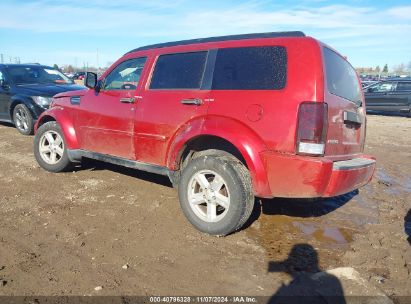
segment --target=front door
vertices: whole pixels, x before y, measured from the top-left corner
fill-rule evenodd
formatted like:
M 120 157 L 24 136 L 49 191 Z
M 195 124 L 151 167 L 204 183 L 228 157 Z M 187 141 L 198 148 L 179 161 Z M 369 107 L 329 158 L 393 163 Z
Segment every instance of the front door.
M 9 105 L 10 107 L 10 87 L 5 81 L 5 76 L 2 70 L 0 68 L 0 120 L 10 120 Z
M 139 99 L 140 79 L 146 61 L 146 57 L 141 58 L 130 59 L 120 63 L 108 74 L 103 83 L 100 91 L 90 90 L 81 99 L 78 113 L 76 118 L 76 127 L 80 147 L 84 150 L 130 159 L 135 159 L 134 144 L 134 129 L 135 103 Z
M 156 60 L 152 77 L 147 82 L 146 88 L 142 93 L 142 97 L 136 105 L 135 143 L 137 160 L 147 163 L 165 166 L 167 152 L 175 138 L 176 134 L 180 134 L 198 126 L 199 122 L 204 120 L 207 112 L 209 90 L 202 87 L 203 77 L 208 55 L 208 51 L 198 51 L 194 52 L 160 55 Z

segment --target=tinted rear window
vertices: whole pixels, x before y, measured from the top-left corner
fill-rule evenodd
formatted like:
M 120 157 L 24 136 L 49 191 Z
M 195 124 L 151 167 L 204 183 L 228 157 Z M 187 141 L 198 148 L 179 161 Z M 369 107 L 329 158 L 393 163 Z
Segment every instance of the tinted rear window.
M 287 57 L 285 47 L 276 46 L 274 47 L 268 46 L 266 47 L 253 47 L 235 48 L 219 49 L 217 55 L 214 72 L 212 87 L 215 90 L 279 90 L 285 87 L 287 75 Z
M 359 105 L 360 105 L 362 101 L 362 97 L 361 88 L 358 79 L 357 75 L 354 69 L 346 60 L 336 53 L 328 48 L 324 48 L 325 65 L 327 81 L 327 86 L 330 93 L 349 100 Z
M 153 75 L 150 87 L 150 89 L 199 89 L 201 85 L 204 70 L 206 61 L 207 53 L 206 51 L 202 52 L 184 53 L 162 55 L 158 58 Z
M 399 91 L 411 91 L 411 82 L 398 82 L 397 85 L 396 90 Z

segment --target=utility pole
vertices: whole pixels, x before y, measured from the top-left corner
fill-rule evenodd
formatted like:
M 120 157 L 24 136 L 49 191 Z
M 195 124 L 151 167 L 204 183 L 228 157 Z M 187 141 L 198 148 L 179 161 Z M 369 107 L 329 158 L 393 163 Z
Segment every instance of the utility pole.
M 4 63 L 4 59 L 3 54 L 0 54 L 1 60 L 2 65 Z

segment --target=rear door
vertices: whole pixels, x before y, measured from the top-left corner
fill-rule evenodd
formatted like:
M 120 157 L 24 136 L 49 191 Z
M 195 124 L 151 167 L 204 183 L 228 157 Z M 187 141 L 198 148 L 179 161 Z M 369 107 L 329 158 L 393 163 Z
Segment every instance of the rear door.
M 138 161 L 162 166 L 166 165 L 166 154 L 175 134 L 182 130 L 188 130 L 193 127 L 193 121 L 207 115 L 209 89 L 202 89 L 203 78 L 208 60 L 209 51 L 191 51 L 193 52 L 162 54 L 155 57 L 150 65 L 154 66 L 141 97 L 136 104 L 135 139 L 136 157 Z
M 411 107 L 410 100 L 411 102 L 411 81 L 399 81 L 396 85 L 394 90 L 391 92 L 389 94 L 396 108 L 399 112 L 409 112 Z
M 386 111 L 390 112 L 393 111 L 397 111 L 396 106 L 397 108 L 397 103 L 396 99 L 392 94 L 396 83 L 389 81 L 384 81 L 368 87 L 364 93 L 366 102 L 367 110 L 376 111 Z
M 325 155 L 337 159 L 347 159 L 363 152 L 365 137 L 366 122 L 363 96 L 359 79 L 354 69 L 347 60 L 327 47 L 323 47 L 323 51 L 325 70 L 325 90 L 324 94 L 325 100 L 328 106 L 328 125 Z

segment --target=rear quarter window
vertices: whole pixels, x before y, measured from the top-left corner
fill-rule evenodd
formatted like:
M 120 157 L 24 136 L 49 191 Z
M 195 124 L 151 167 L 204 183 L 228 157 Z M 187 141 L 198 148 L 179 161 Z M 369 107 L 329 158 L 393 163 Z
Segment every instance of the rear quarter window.
M 332 94 L 344 98 L 353 102 L 360 106 L 362 100 L 362 96 L 360 84 L 356 73 L 353 67 L 346 60 L 336 53 L 328 48 L 324 47 L 324 56 L 326 75 L 326 79 L 328 91 Z
M 150 89 L 199 89 L 201 85 L 207 56 L 207 52 L 205 50 L 200 52 L 171 54 L 161 55 L 157 60 L 150 86 Z
M 284 88 L 286 84 L 287 74 L 287 56 L 285 47 L 277 46 L 265 46 L 261 47 L 251 47 L 235 48 L 219 49 L 217 54 L 212 85 L 212 90 L 279 90 Z

